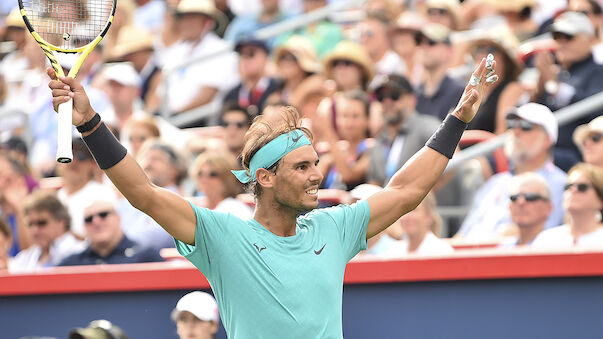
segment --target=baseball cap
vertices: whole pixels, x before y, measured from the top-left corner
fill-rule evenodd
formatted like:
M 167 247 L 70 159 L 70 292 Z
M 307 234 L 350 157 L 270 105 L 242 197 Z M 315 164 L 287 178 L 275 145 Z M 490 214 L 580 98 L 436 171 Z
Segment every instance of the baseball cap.
M 434 42 L 439 43 L 446 44 L 450 44 L 450 29 L 443 25 L 435 23 L 429 23 L 424 26 L 421 30 L 421 35 Z
M 403 76 L 395 74 L 390 74 L 388 75 L 378 75 L 375 80 L 377 84 L 375 87 L 376 92 L 383 88 L 390 88 L 390 89 L 394 88 L 398 90 L 402 93 L 408 94 L 409 93 L 415 93 L 412 86 L 407 78 Z
M 543 127 L 553 143 L 557 143 L 558 133 L 558 122 L 554 115 L 549 108 L 541 104 L 531 102 L 523 105 L 507 114 L 507 117 L 514 118 L 520 118 Z
M 112 80 L 122 85 L 127 86 L 139 87 L 142 81 L 138 73 L 130 63 L 124 62 L 109 64 L 104 67 L 103 74 L 107 80 Z
M 171 315 L 173 321 L 177 321 L 179 314 L 184 311 L 191 312 L 194 316 L 203 321 L 212 321 L 216 322 L 219 321 L 219 313 L 218 306 L 214 298 L 208 293 L 200 291 L 194 291 L 183 296 L 178 302 Z
M 592 24 L 586 15 L 582 13 L 578 12 L 568 12 L 570 11 L 562 13 L 559 17 L 557 17 L 552 25 L 552 32 L 558 32 L 566 34 L 572 36 L 582 33 L 592 36 L 594 35 L 594 28 Z
M 573 136 L 574 143 L 580 147 L 582 146 L 586 137 L 592 132 L 603 133 L 603 116 L 600 116 L 590 121 L 588 124 L 579 125 L 574 131 Z
M 69 333 L 69 339 L 128 339 L 128 337 L 122 329 L 107 320 L 102 319 L 100 320 L 96 320 L 91 322 L 88 327 L 84 328 L 77 328 L 73 330 Z
M 265 41 L 251 36 L 240 36 L 242 37 L 238 38 L 236 43 L 234 49 L 237 53 L 240 53 L 240 49 L 244 46 L 254 46 L 258 47 L 262 49 L 268 53 L 270 52 L 269 48 Z

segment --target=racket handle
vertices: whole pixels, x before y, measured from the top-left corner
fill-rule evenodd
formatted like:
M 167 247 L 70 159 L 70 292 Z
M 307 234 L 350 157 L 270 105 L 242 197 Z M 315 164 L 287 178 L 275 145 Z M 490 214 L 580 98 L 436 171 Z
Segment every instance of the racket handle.
M 69 163 L 73 160 L 72 145 L 72 115 L 73 99 L 70 100 L 58 106 L 58 120 L 57 147 L 56 160 L 60 163 Z

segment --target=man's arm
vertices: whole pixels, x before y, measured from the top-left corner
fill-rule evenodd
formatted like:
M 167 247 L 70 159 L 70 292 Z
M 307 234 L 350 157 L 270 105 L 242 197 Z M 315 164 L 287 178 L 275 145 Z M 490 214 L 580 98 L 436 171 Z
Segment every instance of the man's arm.
M 383 190 L 368 198 L 371 214 L 367 230 L 367 239 L 371 238 L 392 224 L 400 217 L 415 208 L 430 191 L 446 168 L 449 158 L 443 154 L 429 147 L 425 146 L 410 159 L 401 169 L 397 171 Z M 490 83 L 485 81 L 488 71 L 485 67 L 485 59 L 483 59 L 473 74 L 482 80 L 475 86 L 468 84 L 455 110 L 450 114 L 454 116 L 447 119 L 457 119 L 464 123 L 470 123 L 478 109 L 485 89 Z M 450 146 L 454 149 L 459 140 L 450 140 L 455 144 Z
M 188 202 L 181 197 L 165 189 L 158 187 L 150 182 L 145 173 L 132 156 L 126 154 L 124 158 L 109 168 L 105 169 L 105 172 L 114 184 L 133 206 L 150 216 L 175 238 L 189 244 L 194 244 L 196 223 L 196 215 Z M 57 109 L 58 104 L 65 102 L 70 98 L 74 99 L 72 122 L 75 126 L 80 126 L 94 117 L 95 113 L 92 108 L 83 87 L 75 79 L 66 77 L 57 78 L 53 70 L 49 68 L 47 72 L 51 79 L 49 86 L 52 90 L 54 108 Z M 82 137 L 87 137 L 104 127 L 100 121 L 92 130 L 82 133 Z M 106 137 L 107 150 L 118 141 Z M 96 157 L 99 155 L 92 152 Z

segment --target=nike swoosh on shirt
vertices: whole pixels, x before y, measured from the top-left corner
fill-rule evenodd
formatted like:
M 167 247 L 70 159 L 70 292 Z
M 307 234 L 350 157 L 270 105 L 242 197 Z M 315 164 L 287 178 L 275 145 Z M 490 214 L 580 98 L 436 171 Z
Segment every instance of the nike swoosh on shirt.
M 316 255 L 320 255 L 325 247 L 326 246 L 326 242 L 319 250 L 314 250 L 314 252 Z

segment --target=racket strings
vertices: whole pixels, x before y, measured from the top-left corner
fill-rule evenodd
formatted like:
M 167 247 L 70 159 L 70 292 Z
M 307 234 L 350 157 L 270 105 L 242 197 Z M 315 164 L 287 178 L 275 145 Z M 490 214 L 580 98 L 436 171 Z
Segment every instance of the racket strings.
M 61 49 L 76 49 L 86 45 L 96 38 L 104 29 L 112 12 L 113 0 L 23 0 L 23 5 L 30 23 L 36 32 L 45 40 L 49 43 Z

